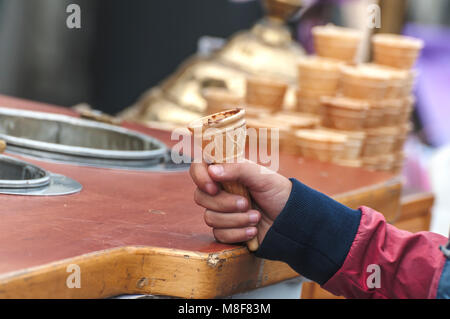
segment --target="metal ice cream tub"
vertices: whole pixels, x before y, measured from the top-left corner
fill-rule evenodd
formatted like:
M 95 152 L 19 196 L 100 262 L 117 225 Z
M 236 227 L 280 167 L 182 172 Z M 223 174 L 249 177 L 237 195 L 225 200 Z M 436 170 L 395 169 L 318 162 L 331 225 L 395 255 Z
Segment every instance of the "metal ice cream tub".
M 26 155 L 48 160 L 84 165 L 117 168 L 134 169 L 146 169 L 162 163 L 167 160 L 168 150 L 164 143 L 152 137 L 125 128 L 93 121 L 57 114 L 4 108 L 0 108 L 0 138 L 6 141 L 8 145 L 8 152 L 22 155 Z

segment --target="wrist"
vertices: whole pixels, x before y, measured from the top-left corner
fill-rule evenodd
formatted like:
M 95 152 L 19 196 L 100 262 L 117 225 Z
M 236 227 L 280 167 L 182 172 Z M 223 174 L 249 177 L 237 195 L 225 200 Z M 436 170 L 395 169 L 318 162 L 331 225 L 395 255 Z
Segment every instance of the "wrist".
M 335 201 L 329 197 L 308 187 L 297 180 L 292 179 L 292 189 L 286 204 L 269 229 L 256 255 L 259 257 L 287 262 L 294 270 L 306 277 L 321 284 L 327 281 L 341 266 L 349 250 L 357 231 L 361 216 L 361 211 L 351 209 Z

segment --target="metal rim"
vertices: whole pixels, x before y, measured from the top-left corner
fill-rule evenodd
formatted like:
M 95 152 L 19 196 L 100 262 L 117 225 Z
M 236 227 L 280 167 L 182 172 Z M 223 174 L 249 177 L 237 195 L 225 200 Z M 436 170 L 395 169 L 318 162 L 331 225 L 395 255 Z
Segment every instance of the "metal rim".
M 95 129 L 123 136 L 131 140 L 135 139 L 145 145 L 154 149 L 130 150 L 112 150 L 79 146 L 75 146 L 39 141 L 28 138 L 17 137 L 0 132 L 0 138 L 4 139 L 9 145 L 8 149 L 19 154 L 25 154 L 37 156 L 43 158 L 62 160 L 66 162 L 89 164 L 90 161 L 97 166 L 102 159 L 114 166 L 135 167 L 143 167 L 153 165 L 160 162 L 164 159 L 167 149 L 166 145 L 159 140 L 141 133 L 124 128 L 111 125 L 64 115 L 40 112 L 10 109 L 0 107 L 0 115 L 20 117 L 22 119 L 49 121 L 63 125 L 73 126 L 77 128 Z
M 15 189 L 20 188 L 22 189 L 35 188 L 47 186 L 50 182 L 50 173 L 47 171 L 37 166 L 8 156 L 0 155 L 0 162 L 6 163 L 27 168 L 31 168 L 35 170 L 40 177 L 32 179 L 18 179 L 10 180 L 0 179 L 0 188 L 13 188 Z

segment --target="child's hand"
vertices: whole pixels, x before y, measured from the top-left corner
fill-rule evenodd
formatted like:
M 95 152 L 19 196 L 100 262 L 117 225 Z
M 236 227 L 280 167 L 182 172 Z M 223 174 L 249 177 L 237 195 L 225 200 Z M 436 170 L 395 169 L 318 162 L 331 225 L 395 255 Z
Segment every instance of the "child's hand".
M 292 185 L 288 179 L 276 173 L 268 173 L 266 169 L 250 161 L 242 163 L 212 165 L 208 166 L 204 163 L 192 163 L 190 171 L 193 180 L 198 187 L 194 196 L 195 202 L 206 209 L 204 217 L 207 225 L 213 228 L 214 237 L 220 242 L 229 243 L 245 242 L 257 235 L 258 241 L 262 242 L 268 230 L 285 205 L 289 197 Z M 217 182 L 237 181 L 247 187 L 255 203 L 259 207 L 259 211 L 253 209 L 244 197 L 227 193 L 221 189 Z

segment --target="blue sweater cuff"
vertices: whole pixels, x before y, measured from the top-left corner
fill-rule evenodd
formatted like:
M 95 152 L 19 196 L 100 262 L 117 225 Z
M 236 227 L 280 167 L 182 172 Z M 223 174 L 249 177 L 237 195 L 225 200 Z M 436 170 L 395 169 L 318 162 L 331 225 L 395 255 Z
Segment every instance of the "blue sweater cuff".
M 360 223 L 361 211 L 351 209 L 323 194 L 308 187 L 295 179 L 290 179 L 292 183 L 291 193 L 285 206 L 267 233 L 260 247 L 256 253 L 256 256 L 267 259 L 283 261 L 290 265 L 296 272 L 322 285 L 328 281 L 341 267 L 349 251 L 357 232 Z

